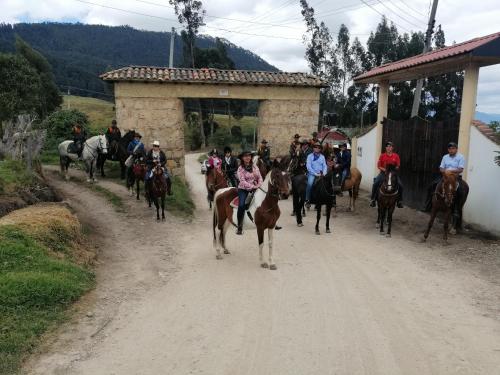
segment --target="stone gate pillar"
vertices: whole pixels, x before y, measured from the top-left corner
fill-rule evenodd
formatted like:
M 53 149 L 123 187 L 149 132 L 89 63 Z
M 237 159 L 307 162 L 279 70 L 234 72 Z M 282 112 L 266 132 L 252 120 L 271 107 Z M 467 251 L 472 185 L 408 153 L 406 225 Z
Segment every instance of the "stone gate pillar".
M 262 139 L 266 139 L 271 147 L 271 153 L 272 157 L 288 154 L 289 146 L 295 133 L 299 133 L 302 137 L 311 138 L 311 133 L 317 129 L 319 113 L 319 100 L 304 100 L 298 99 L 288 100 L 271 99 L 259 101 L 259 106 L 258 115 L 259 119 L 258 138 L 258 145 Z
M 168 168 L 174 175 L 184 177 L 184 153 L 183 102 L 180 98 L 136 97 L 116 96 L 116 118 L 119 126 L 124 130 L 134 129 L 142 135 L 142 140 L 148 150 L 154 140 L 159 140 L 161 145 L 162 150 L 166 152 Z

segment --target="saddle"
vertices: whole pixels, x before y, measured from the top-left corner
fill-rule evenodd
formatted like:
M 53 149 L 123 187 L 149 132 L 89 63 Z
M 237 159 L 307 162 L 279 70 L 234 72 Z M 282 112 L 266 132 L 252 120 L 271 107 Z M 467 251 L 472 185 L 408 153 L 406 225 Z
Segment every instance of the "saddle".
M 72 142 L 68 144 L 67 149 L 67 153 L 76 154 L 79 152 L 79 148 L 75 142 Z
M 248 194 L 246 199 L 245 202 L 245 210 L 249 210 L 248 209 L 252 202 L 255 192 L 254 194 L 253 192 Z M 230 206 L 237 209 L 239 205 L 239 197 L 237 196 L 230 202 Z

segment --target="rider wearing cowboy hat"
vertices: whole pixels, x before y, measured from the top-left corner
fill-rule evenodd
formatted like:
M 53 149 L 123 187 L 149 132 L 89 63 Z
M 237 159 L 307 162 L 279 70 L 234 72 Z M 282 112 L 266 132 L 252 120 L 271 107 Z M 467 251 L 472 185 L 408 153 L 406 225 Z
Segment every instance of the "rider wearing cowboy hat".
M 259 157 L 265 164 L 268 169 L 271 167 L 270 152 L 270 148 L 268 147 L 268 143 L 264 138 L 261 142 L 261 145 L 260 145 L 257 153 Z
M 393 152 L 394 146 L 392 142 L 388 141 L 385 145 L 386 152 L 381 154 L 379 158 L 377 166 L 380 171 L 379 175 L 374 178 L 374 182 L 372 188 L 370 207 L 375 207 L 376 203 L 376 199 L 378 195 L 378 191 L 385 178 L 385 172 L 388 165 L 393 165 L 397 171 L 400 167 L 400 158 L 398 154 Z M 398 174 L 398 191 L 399 191 L 397 203 L 397 208 L 402 208 L 403 187 Z
M 224 149 L 224 157 L 222 160 L 222 169 L 225 174 L 227 180 L 233 188 L 238 186 L 238 181 L 236 177 L 236 173 L 238 169 L 238 162 L 236 158 L 232 154 L 232 150 L 228 145 Z
M 166 177 L 168 177 L 166 166 L 166 161 L 167 161 L 165 153 L 160 148 L 160 144 L 158 140 L 155 140 L 152 144 L 153 148 L 149 150 L 146 156 L 146 162 L 148 169 L 148 173 L 146 173 L 146 180 L 152 177 L 153 170 L 154 166 L 155 166 L 159 163 L 163 169 L 165 173 Z
M 300 136 L 299 134 L 295 134 L 293 138 L 294 139 L 290 145 L 289 152 L 290 156 L 293 157 L 293 156 L 296 152 L 297 149 L 300 145 L 300 141 L 299 143 Z
M 306 203 L 306 205 L 310 206 L 310 199 L 312 187 L 316 178 L 327 174 L 327 169 L 328 169 L 325 157 L 321 153 L 322 147 L 320 143 L 313 144 L 313 152 L 308 155 L 306 163 L 307 173 Z
M 351 155 L 349 151 L 347 149 L 347 143 L 343 143 L 341 144 L 340 145 L 340 150 L 336 152 L 336 156 L 338 167 L 341 172 L 341 188 L 349 175 L 350 174 L 351 160 Z
M 237 171 L 238 181 L 239 179 L 238 190 L 238 194 L 239 202 L 237 214 L 238 223 L 237 224 L 237 234 L 241 236 L 242 232 L 243 221 L 245 213 L 245 206 L 248 195 L 260 187 L 263 181 L 259 170 L 256 165 L 253 164 L 252 159 L 252 153 L 247 150 L 242 152 L 239 156 L 241 163 Z

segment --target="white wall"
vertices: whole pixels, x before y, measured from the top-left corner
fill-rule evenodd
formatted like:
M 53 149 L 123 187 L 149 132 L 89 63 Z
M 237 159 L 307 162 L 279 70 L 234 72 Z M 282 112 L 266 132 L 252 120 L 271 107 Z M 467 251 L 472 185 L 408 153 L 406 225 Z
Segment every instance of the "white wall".
M 372 184 L 374 179 L 375 169 L 379 154 L 376 149 L 376 129 L 375 127 L 361 137 L 357 137 L 353 144 L 357 148 L 352 150 L 352 153 L 355 154 L 356 166 L 360 171 L 362 175 L 361 188 L 366 190 L 371 191 Z
M 500 151 L 500 146 L 489 139 L 474 126 L 471 127 L 469 154 L 469 159 L 466 165 L 467 171 L 467 182 L 470 188 L 469 196 L 464 207 L 464 220 L 473 225 L 477 225 L 483 229 L 491 232 L 500 235 L 500 192 L 499 188 L 500 178 L 500 167 L 494 163 L 494 156 L 498 155 L 493 151 Z

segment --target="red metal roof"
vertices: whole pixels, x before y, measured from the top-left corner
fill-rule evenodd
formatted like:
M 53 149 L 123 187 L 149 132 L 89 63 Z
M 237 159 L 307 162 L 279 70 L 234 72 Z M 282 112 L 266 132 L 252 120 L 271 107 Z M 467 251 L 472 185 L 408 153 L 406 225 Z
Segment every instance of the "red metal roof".
M 500 32 L 477 38 L 471 40 L 421 54 L 408 58 L 385 64 L 378 67 L 374 68 L 369 71 L 355 77 L 353 81 L 357 81 L 378 76 L 385 74 L 402 70 L 457 56 L 467 54 L 473 52 L 475 49 L 500 38 Z M 500 52 L 499 50 L 497 56 L 500 56 Z
M 322 87 L 327 87 L 327 82 L 313 75 L 305 73 L 295 73 L 260 71 L 238 70 L 224 70 L 209 68 L 195 69 L 140 66 L 130 66 L 104 73 L 99 77 L 106 81 L 126 81 L 190 83 L 231 84 L 270 85 L 291 86 Z
M 318 135 L 318 139 L 323 139 L 327 133 L 327 135 L 325 139 L 327 142 L 328 140 L 335 141 L 347 141 L 348 137 L 344 134 L 341 132 L 337 130 L 333 131 L 331 131 L 328 129 L 323 129 Z

